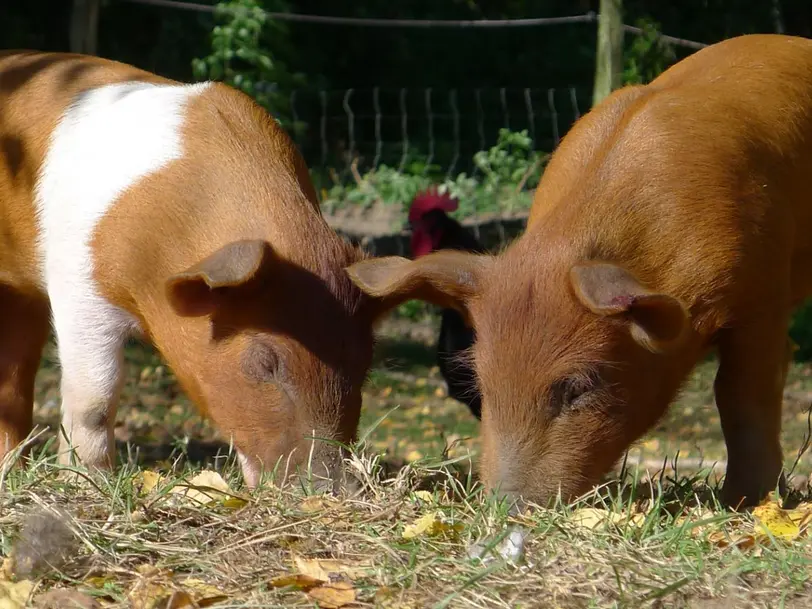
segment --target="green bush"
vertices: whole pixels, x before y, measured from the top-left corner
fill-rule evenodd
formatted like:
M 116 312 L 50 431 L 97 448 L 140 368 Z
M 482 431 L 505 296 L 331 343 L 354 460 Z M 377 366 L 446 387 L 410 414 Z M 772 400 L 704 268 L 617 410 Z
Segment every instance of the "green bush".
M 660 33 L 660 25 L 655 21 L 648 19 L 637 19 L 636 26 L 642 29 L 642 34 L 634 37 L 633 41 L 624 54 L 624 65 L 623 80 L 624 84 L 646 84 L 650 82 L 677 60 L 677 56 L 672 45 L 662 40 Z
M 229 0 L 215 5 L 215 18 L 219 23 L 213 29 L 211 35 L 211 52 L 207 57 L 193 59 L 192 67 L 196 79 L 221 81 L 248 94 L 267 110 L 287 129 L 298 133 L 306 126 L 302 123 L 294 123 L 289 116 L 289 93 L 293 87 L 302 85 L 303 75 L 291 74 L 280 60 L 274 57 L 268 35 L 272 30 L 274 46 L 283 45 L 287 33 L 282 24 L 272 21 L 258 0 Z M 281 0 L 273 0 L 273 8 L 278 11 L 285 8 Z
M 452 179 L 437 180 L 432 176 L 437 173 L 437 167 L 425 165 L 425 159 L 415 158 L 401 170 L 383 164 L 363 175 L 359 183 L 337 184 L 324 194 L 323 206 L 330 210 L 350 204 L 368 207 L 376 203 L 401 206 L 405 210 L 416 194 L 433 184 L 437 185 L 440 192 L 448 192 L 459 201 L 459 208 L 450 215 L 460 218 L 469 216 L 479 212 L 498 212 L 529 208 L 532 201 L 532 190 L 538 184 L 547 155 L 533 150 L 532 140 L 526 130 L 515 132 L 501 128 L 497 143 L 488 150 L 477 152 L 472 159 L 481 177 L 470 176 L 463 172 Z

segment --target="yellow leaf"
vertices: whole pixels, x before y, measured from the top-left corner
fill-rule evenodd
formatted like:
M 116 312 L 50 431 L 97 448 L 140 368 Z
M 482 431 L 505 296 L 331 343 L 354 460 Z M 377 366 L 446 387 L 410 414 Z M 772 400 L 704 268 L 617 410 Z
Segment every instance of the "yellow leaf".
M 392 392 L 392 387 L 390 386 L 386 386 L 380 393 L 380 397 L 384 398 L 389 396 Z
M 406 460 L 409 462 L 415 461 L 419 460 L 423 458 L 423 454 L 419 451 L 415 449 L 412 449 L 406 456 Z
M 427 382 L 427 380 L 424 376 L 415 380 L 415 385 L 418 387 L 422 387 L 426 386 Z
M 135 609 L 155 609 L 160 606 L 165 606 L 167 602 L 167 597 L 172 597 L 172 591 L 168 586 L 163 583 L 155 582 L 142 579 L 136 582 L 128 595 L 129 605 Z
M 147 495 L 157 487 L 164 479 L 161 475 L 154 471 L 148 470 L 143 471 L 137 476 L 136 481 L 139 487 L 139 493 L 142 495 Z
M 419 490 L 414 492 L 415 497 L 422 501 L 426 503 L 434 503 L 434 496 L 429 492 L 425 490 Z
M 653 438 L 644 442 L 643 445 L 644 448 L 651 451 L 657 451 L 660 447 L 660 443 L 657 438 Z
M 339 581 L 335 581 L 324 585 L 316 587 L 308 591 L 308 596 L 319 603 L 319 606 L 325 609 L 338 609 L 356 601 L 356 592 L 351 582 Z
M 456 535 L 463 528 L 461 524 L 450 524 L 443 521 L 440 516 L 440 512 L 430 512 L 419 518 L 413 524 L 405 526 L 402 535 L 403 539 L 412 539 L 421 536 L 433 537 L 447 534 Z
M 795 508 L 787 511 L 789 518 L 798 526 L 802 533 L 806 532 L 812 524 L 812 503 L 802 503 Z
M 299 507 L 300 510 L 307 513 L 312 513 L 321 511 L 335 506 L 336 502 L 326 497 L 318 496 L 311 496 L 304 499 L 301 503 Z
M 179 484 L 171 489 L 171 493 L 180 495 L 197 503 L 208 506 L 212 506 L 218 503 L 233 508 L 240 508 L 247 504 L 248 500 L 233 492 L 220 474 L 211 470 L 204 470 L 192 478 L 186 483 Z
M 4 579 L 0 579 L 0 609 L 21 609 L 25 607 L 28 599 L 34 587 L 34 583 L 28 580 L 24 580 L 17 582 L 12 582 Z
M 13 567 L 13 560 L 9 557 L 3 558 L 2 564 L 0 564 L 0 580 L 7 579 L 9 580 L 12 579 Z
M 757 507 L 753 509 L 753 515 L 756 519 L 758 524 L 757 531 L 763 534 L 769 534 L 778 539 L 788 540 L 792 540 L 799 536 L 800 532 L 799 526 L 790 517 L 787 511 L 783 509 L 774 501 L 765 501 Z
M 610 523 L 615 523 L 622 519 L 622 515 L 609 511 L 596 508 L 586 507 L 577 510 L 572 513 L 572 521 L 578 526 L 593 530 Z
M 85 579 L 84 583 L 89 585 L 94 588 L 101 589 L 105 587 L 105 585 L 114 581 L 115 581 L 115 577 L 111 574 L 107 574 L 103 575 L 97 576 L 92 576 Z
M 325 582 L 321 580 L 304 574 L 286 574 L 275 577 L 270 580 L 270 585 L 276 588 L 289 587 L 293 587 L 297 589 L 307 591 Z
M 201 580 L 193 578 L 187 578 L 181 582 L 181 586 L 188 591 L 196 604 L 200 607 L 206 607 L 227 599 L 228 597 L 225 593 L 214 586 L 206 583 Z

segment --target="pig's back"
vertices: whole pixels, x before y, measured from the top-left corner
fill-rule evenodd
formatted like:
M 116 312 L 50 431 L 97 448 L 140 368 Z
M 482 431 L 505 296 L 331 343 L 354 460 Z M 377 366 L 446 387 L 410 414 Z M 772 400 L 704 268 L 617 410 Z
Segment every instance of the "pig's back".
M 777 293 L 791 283 L 793 292 L 806 281 L 792 261 L 812 246 L 812 123 L 812 41 L 769 35 L 736 38 L 699 52 L 669 70 L 647 86 L 617 91 L 570 131 L 539 185 L 530 221 L 544 234 L 567 235 L 579 257 L 609 259 L 625 265 L 647 284 L 683 298 L 693 307 L 713 306 L 718 323 L 765 298 L 765 289 Z
M 110 190 L 117 177 L 121 183 L 121 172 L 111 172 L 112 159 L 116 157 L 114 136 L 121 126 L 108 121 L 116 92 L 125 96 L 148 83 L 167 83 L 171 82 L 132 67 L 102 59 L 68 54 L 7 50 L 0 55 L 0 159 L 0 280 L 20 290 L 43 293 L 46 288 L 46 252 L 62 249 L 59 255 L 76 258 L 76 249 L 88 235 L 88 225 L 106 206 L 104 190 Z M 98 87 L 111 86 L 105 94 Z M 63 242 L 69 230 L 69 245 Z

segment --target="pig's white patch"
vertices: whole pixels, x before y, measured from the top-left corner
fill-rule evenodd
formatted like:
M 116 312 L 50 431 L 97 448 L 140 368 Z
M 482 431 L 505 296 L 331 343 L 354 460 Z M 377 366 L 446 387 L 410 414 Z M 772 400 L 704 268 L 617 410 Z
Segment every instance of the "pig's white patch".
M 181 131 L 187 102 L 205 90 L 207 83 L 191 85 L 160 85 L 138 81 L 104 86 L 82 93 L 66 111 L 52 134 L 49 149 L 39 173 L 35 194 L 39 231 L 42 283 L 50 299 L 62 370 L 63 426 L 80 460 L 89 466 L 104 466 L 112 455 L 115 408 L 122 379 L 121 352 L 124 341 L 138 327 L 135 318 L 102 298 L 92 275 L 94 262 L 90 242 L 95 227 L 121 195 L 140 180 L 179 158 L 183 152 Z
M 237 455 L 245 483 L 250 488 L 254 488 L 259 484 L 261 477 L 261 471 L 256 461 L 245 456 L 242 452 L 238 450 Z

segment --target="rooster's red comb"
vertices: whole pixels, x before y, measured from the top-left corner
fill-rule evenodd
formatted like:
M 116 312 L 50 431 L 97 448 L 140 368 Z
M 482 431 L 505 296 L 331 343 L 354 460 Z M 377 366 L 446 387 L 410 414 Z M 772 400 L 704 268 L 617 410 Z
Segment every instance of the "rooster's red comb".
M 451 197 L 448 193 L 440 194 L 436 187 L 430 187 L 430 188 L 416 195 L 411 204 L 408 216 L 409 221 L 412 222 L 418 219 L 426 213 L 435 209 L 441 209 L 447 212 L 456 210 L 458 206 L 457 200 Z

